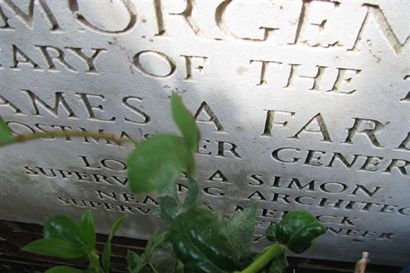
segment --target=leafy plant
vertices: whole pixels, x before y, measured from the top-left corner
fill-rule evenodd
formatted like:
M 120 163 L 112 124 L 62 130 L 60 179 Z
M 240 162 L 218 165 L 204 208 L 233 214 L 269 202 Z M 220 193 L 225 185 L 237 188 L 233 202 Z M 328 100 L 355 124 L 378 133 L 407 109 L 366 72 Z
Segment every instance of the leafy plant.
M 43 230 L 43 239 L 32 242 L 25 246 L 23 250 L 42 255 L 67 259 L 72 260 L 88 260 L 89 264 L 87 270 L 81 270 L 66 266 L 60 266 L 49 269 L 46 273 L 63 272 L 61 273 L 88 272 L 108 272 L 108 268 L 103 266 L 109 264 L 110 247 L 107 248 L 112 238 L 124 219 L 120 218 L 113 227 L 108 241 L 104 250 L 102 269 L 100 264 L 99 257 L 95 249 L 96 243 L 96 238 L 95 225 L 91 213 L 87 211 L 83 215 L 79 224 L 75 223 L 71 218 L 61 215 L 46 218 Z
M 168 229 L 162 232 L 156 231 L 148 242 L 144 253 L 138 254 L 130 251 L 127 256 L 129 273 L 255 273 L 259 272 L 272 273 L 282 273 L 288 266 L 286 255 L 288 249 L 296 253 L 302 253 L 311 246 L 313 240 L 325 232 L 324 227 L 309 213 L 302 211 L 289 212 L 280 223 L 271 225 L 266 232 L 267 238 L 273 243 L 259 254 L 252 253 L 250 248 L 256 225 L 256 205 L 234 213 L 231 217 L 226 218 L 210 210 L 198 202 L 199 188 L 194 178 L 196 167 L 194 155 L 198 148 L 199 133 L 192 115 L 185 107 L 180 97 L 174 94 L 171 98 L 172 116 L 182 135 L 158 134 L 142 142 L 130 141 L 137 146 L 128 157 L 128 174 L 130 189 L 135 193 L 160 192 L 158 216 L 168 224 Z M 96 247 L 96 232 L 94 222 L 90 212 L 85 212 L 78 224 L 66 216 L 55 216 L 47 218 L 44 225 L 43 238 L 27 245 L 22 249 L 37 254 L 73 260 L 88 260 L 88 266 L 85 270 L 61 265 L 48 270 L 47 273 L 108 273 L 110 269 L 111 241 L 125 219 L 119 218 L 112 227 L 100 258 Z M 122 144 L 129 141 L 104 132 L 97 133 L 93 132 L 55 131 L 14 136 L 4 121 L 0 118 L 0 146 L 46 137 L 88 136 L 107 139 Z M 178 198 L 175 183 L 183 171 L 188 178 L 188 191 L 183 201 Z

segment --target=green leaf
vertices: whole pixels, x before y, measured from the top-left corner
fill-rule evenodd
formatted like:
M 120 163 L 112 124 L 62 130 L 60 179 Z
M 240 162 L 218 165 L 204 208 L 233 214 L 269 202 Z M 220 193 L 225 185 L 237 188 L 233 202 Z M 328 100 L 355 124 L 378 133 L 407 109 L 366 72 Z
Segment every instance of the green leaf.
M 172 248 L 172 245 L 168 243 L 169 244 L 162 245 L 156 248 L 150 259 L 150 264 L 154 267 L 156 271 L 154 273 L 156 272 L 161 273 L 175 273 L 178 264 L 178 260 Z
M 179 203 L 179 199 L 178 196 L 177 188 L 175 184 L 171 184 L 171 185 L 165 188 L 166 189 L 161 189 L 157 192 L 160 193 L 166 193 L 170 195 L 172 197 Z
M 7 143 L 11 141 L 13 141 L 14 137 L 10 129 L 6 123 L 3 119 L 4 118 L 0 117 L 0 145 L 4 144 L 2 143 Z
M 197 182 L 192 178 L 188 176 L 188 190 L 183 203 L 182 206 L 176 198 L 178 197 L 168 196 L 163 196 L 159 198 L 159 202 L 160 208 L 159 215 L 161 219 L 168 223 L 172 223 L 173 220 L 180 214 L 189 209 L 193 207 L 197 204 L 197 197 L 199 192 L 199 188 Z
M 193 155 L 187 148 L 182 138 L 171 135 L 164 135 L 158 134 L 139 144 L 137 148 L 130 155 L 128 159 L 128 174 L 130 187 L 133 192 L 142 193 L 162 190 L 173 184 L 180 176 L 182 171 L 186 171 L 191 174 L 195 171 L 195 163 Z
M 23 250 L 26 251 L 37 254 L 42 255 L 61 258 L 70 259 L 78 259 L 84 257 L 85 254 L 83 250 L 79 245 L 69 241 L 60 239 L 41 239 L 32 242 L 23 247 Z
M 270 228 L 275 231 L 275 237 L 278 242 L 287 246 L 291 250 L 296 253 L 301 253 L 308 249 L 312 245 L 312 241 L 316 238 L 325 233 L 326 229 L 316 218 L 307 212 L 303 211 L 294 211 L 285 215 L 281 222 L 277 224 L 275 228 Z
M 73 243 L 79 246 L 84 246 L 84 242 L 81 238 L 80 230 L 77 224 L 73 220 L 66 216 L 62 215 L 55 215 L 57 216 L 47 217 L 45 221 L 43 231 L 43 235 L 44 239 L 56 239 L 65 240 Z
M 158 229 L 150 238 L 145 248 L 145 252 L 141 256 L 129 250 L 127 257 L 128 263 L 128 268 L 130 273 L 150 273 L 154 272 L 169 273 L 174 273 L 177 265 L 177 258 L 173 252 L 172 247 L 169 243 L 165 244 L 164 243 L 166 233 L 158 233 Z M 154 267 L 156 271 L 153 271 L 152 267 Z
M 238 261 L 242 257 L 248 254 L 253 234 L 254 234 L 257 222 L 256 219 L 257 206 L 255 204 L 250 207 L 237 212 L 232 215 L 229 219 L 225 220 L 224 225 L 224 231 L 230 242 L 234 251 L 235 257 Z
M 188 179 L 188 190 L 184 200 L 183 207 L 186 209 L 188 209 L 196 205 L 199 192 L 199 188 L 197 183 L 195 179 L 189 176 Z
M 271 224 L 268 228 L 265 233 L 268 240 L 272 242 L 277 242 L 276 234 L 277 226 L 276 224 Z
M 145 259 L 142 259 L 139 255 L 132 251 L 128 251 L 127 255 L 127 259 L 128 271 L 131 273 L 139 273 L 147 263 L 146 263 Z
M 221 222 L 217 215 L 205 208 L 201 207 L 195 207 L 177 216 L 171 226 L 169 232 L 169 238 L 179 259 L 183 262 L 188 272 L 192 271 L 198 273 L 224 273 L 234 271 L 236 267 L 229 240 L 225 235 L 221 228 Z
M 159 233 L 158 228 L 152 235 L 148 241 L 146 246 L 145 249 L 144 255 L 149 261 L 154 253 L 154 251 L 164 242 L 166 235 L 166 233 Z
M 176 268 L 176 273 L 185 273 L 184 267 L 185 267 L 183 263 L 182 262 L 178 260 L 177 269 Z
M 285 252 L 284 251 L 281 255 L 272 260 L 269 266 L 269 270 L 268 273 L 284 273 L 286 269 L 288 266 L 288 264 Z
M 160 218 L 166 222 L 168 223 L 172 223 L 172 222 L 180 212 L 180 210 L 179 206 L 177 202 L 174 197 L 168 196 L 163 196 L 159 198 L 160 214 Z
M 173 94 L 171 98 L 171 102 L 172 112 L 173 118 L 177 126 L 181 132 L 188 146 L 191 150 L 195 152 L 198 148 L 198 146 L 200 135 L 194 119 L 192 115 L 188 109 L 184 105 L 181 97 L 175 94 Z
M 45 273 L 84 273 L 88 272 L 86 270 L 82 270 L 67 266 L 56 266 L 46 271 Z
M 80 221 L 80 233 L 82 241 L 85 243 L 85 247 L 86 249 L 89 253 L 93 250 L 94 250 L 96 243 L 96 233 L 94 221 L 92 215 L 90 211 L 86 211 L 83 215 Z
M 111 242 L 113 238 L 125 219 L 125 216 L 121 216 L 123 217 L 118 218 L 111 228 L 109 235 L 106 242 L 104 246 L 102 259 L 102 263 L 103 271 L 106 273 L 108 273 L 110 268 L 111 245 Z

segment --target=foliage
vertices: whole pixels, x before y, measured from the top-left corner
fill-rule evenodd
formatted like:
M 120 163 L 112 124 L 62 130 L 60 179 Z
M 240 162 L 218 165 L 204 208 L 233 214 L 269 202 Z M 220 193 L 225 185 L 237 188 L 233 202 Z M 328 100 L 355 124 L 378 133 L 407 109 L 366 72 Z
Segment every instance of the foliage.
M 194 207 L 177 216 L 171 225 L 169 232 L 169 237 L 177 256 L 185 265 L 189 272 L 204 273 L 212 273 L 210 272 L 220 273 L 231 272 L 238 268 L 236 266 L 232 246 L 223 231 L 221 222 L 217 215 L 206 208 L 202 207 Z
M 102 267 L 104 272 L 107 273 L 109 272 L 110 266 L 111 246 L 111 242 L 116 233 L 122 224 L 125 218 L 123 217 L 122 217 L 118 219 L 117 220 L 113 225 L 108 236 L 107 241 L 104 246 L 102 260 Z
M 271 241 L 276 241 L 287 246 L 291 250 L 296 253 L 302 253 L 309 248 L 312 244 L 313 239 L 323 234 L 325 231 L 322 225 L 310 214 L 306 212 L 302 211 L 294 211 L 287 214 L 278 225 L 273 224 L 269 227 L 267 231 L 268 239 Z
M 175 183 L 182 171 L 186 171 L 191 174 L 194 172 L 194 158 L 192 153 L 186 145 L 183 138 L 171 135 L 160 134 L 152 137 L 137 146 L 139 147 L 129 155 L 128 161 L 129 171 L 128 170 L 129 183 L 131 190 L 135 192 L 140 193 L 155 191 L 159 191 Z
M 273 243 L 257 255 L 251 252 L 250 248 L 257 222 L 257 205 L 236 212 L 229 218 L 223 217 L 202 205 L 198 200 L 200 190 L 197 183 L 193 177 L 195 173 L 195 162 L 194 153 L 198 150 L 199 138 L 199 131 L 191 114 L 185 107 L 180 97 L 174 94 L 171 98 L 172 116 L 182 136 L 166 134 L 158 134 L 138 143 L 133 141 L 137 146 L 128 157 L 128 173 L 130 189 L 135 193 L 157 192 L 161 194 L 159 198 L 159 216 L 168 225 L 168 229 L 162 232 L 156 231 L 149 240 L 144 253 L 138 254 L 129 250 L 127 257 L 129 273 L 226 273 L 231 272 L 254 273 L 258 272 L 273 273 L 283 273 L 288 265 L 286 255 L 288 249 L 296 253 L 301 253 L 311 246 L 313 240 L 325 232 L 324 227 L 309 213 L 301 211 L 289 212 L 280 223 L 271 225 L 266 232 L 266 236 Z M 108 273 L 110 269 L 111 241 L 125 219 L 119 218 L 112 227 L 100 257 L 96 248 L 96 228 L 90 212 L 85 212 L 78 224 L 68 217 L 60 215 L 47 218 L 44 225 L 43 238 L 27 245 L 22 249 L 37 254 L 73 260 L 88 260 L 88 268 L 78 269 L 66 266 L 58 266 L 48 270 L 47 273 Z M 51 132 L 40 135 L 26 135 L 14 136 L 4 121 L 0 117 L 0 145 L 5 145 L 43 137 L 64 136 L 60 133 Z M 188 190 L 183 201 L 178 198 L 175 183 L 183 171 L 188 179 Z M 92 136 L 112 138 L 112 134 L 94 134 Z M 72 136 L 80 136 L 80 134 L 67 130 L 64 134 Z M 121 138 L 115 138 L 121 144 Z
M 223 230 L 232 246 L 232 252 L 235 258 L 235 260 L 239 261 L 250 253 L 249 252 L 251 240 L 255 232 L 255 228 L 257 223 L 256 219 L 257 207 L 256 205 L 252 205 L 252 206 L 241 211 L 234 213 L 229 219 L 225 219 L 223 225 Z
M 178 260 L 173 251 L 172 252 L 172 247 L 169 242 L 165 242 L 166 233 L 159 233 L 158 230 L 151 236 L 145 248 L 145 252 L 140 255 L 134 252 L 129 251 L 127 256 L 128 266 L 129 273 L 159 272 L 164 273 L 170 273 L 177 272 Z
M 10 129 L 4 120 L 0 117 L 0 145 L 3 145 L 11 141 L 13 141 L 14 137 Z
M 65 266 L 61 266 L 55 267 L 47 271 L 47 273 L 56 272 L 73 272 L 71 273 L 80 272 L 109 272 L 107 271 L 101 271 L 98 260 L 98 256 L 95 251 L 96 239 L 95 225 L 91 213 L 87 211 L 83 215 L 79 224 L 75 223 L 73 220 L 66 216 L 60 215 L 46 218 L 43 230 L 43 239 L 38 240 L 30 243 L 23 248 L 23 250 L 42 255 L 67 259 L 72 260 L 89 260 L 89 265 L 87 270 L 81 270 Z

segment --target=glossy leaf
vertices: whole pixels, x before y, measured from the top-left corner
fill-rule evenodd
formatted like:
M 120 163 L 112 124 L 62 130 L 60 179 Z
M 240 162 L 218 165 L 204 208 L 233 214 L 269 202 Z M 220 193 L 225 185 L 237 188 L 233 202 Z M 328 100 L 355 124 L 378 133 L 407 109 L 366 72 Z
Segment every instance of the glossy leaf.
M 110 268 L 111 248 L 111 242 L 113 238 L 122 224 L 125 219 L 125 216 L 118 218 L 111 228 L 109 235 L 106 242 L 104 246 L 102 258 L 102 266 L 104 273 L 108 273 Z
M 69 241 L 60 239 L 41 239 L 32 242 L 23 247 L 23 250 L 26 251 L 37 254 L 42 255 L 53 257 L 63 258 L 68 259 L 78 259 L 84 257 L 85 254 L 83 250 L 79 245 Z
M 80 221 L 80 233 L 82 241 L 85 243 L 85 248 L 86 248 L 88 252 L 90 252 L 95 249 L 96 241 L 96 235 L 95 224 L 92 215 L 90 211 L 86 211 L 83 215 Z
M 225 220 L 224 225 L 224 231 L 229 240 L 234 252 L 236 260 L 239 260 L 242 256 L 248 254 L 250 246 L 252 237 L 255 231 L 256 225 L 257 224 L 256 217 L 257 205 L 252 205 L 251 207 L 235 212 L 229 219 Z
M 156 191 L 160 191 L 175 183 L 182 171 L 186 171 L 191 174 L 194 172 L 195 164 L 193 155 L 186 146 L 183 139 L 179 137 L 171 135 L 156 135 L 139 144 L 137 148 L 130 155 L 128 159 L 128 174 L 130 187 L 133 192 L 142 193 Z
M 265 233 L 268 240 L 272 242 L 277 242 L 276 234 L 277 226 L 276 224 L 271 224 L 268 228 Z
M 45 273 L 86 273 L 89 271 L 83 270 L 82 270 L 75 268 L 67 266 L 56 266 L 46 271 Z
M 82 239 L 81 240 L 81 235 L 80 230 L 77 224 L 73 220 L 66 216 L 62 215 L 55 215 L 57 216 L 48 217 L 46 218 L 43 230 L 43 235 L 44 239 L 56 239 L 65 240 L 73 243 L 83 247 L 84 243 Z
M 199 207 L 194 207 L 178 216 L 172 224 L 169 231 L 169 239 L 172 243 L 178 258 L 182 261 L 189 272 L 204 273 L 221 273 L 230 272 L 237 269 L 235 263 L 229 241 L 221 229 L 221 225 L 220 220 L 217 215 L 205 208 Z
M 199 138 L 199 132 L 192 114 L 190 112 L 184 105 L 181 97 L 175 94 L 173 94 L 171 98 L 171 105 L 173 118 L 177 126 L 181 132 L 184 138 L 186 143 L 191 150 L 195 152 L 198 148 Z
M 14 138 L 10 129 L 6 123 L 3 119 L 4 118 L 0 117 L 0 146 L 2 143 L 6 143 L 13 140 Z
M 287 246 L 291 250 L 296 253 L 301 253 L 308 249 L 312 245 L 312 241 L 319 236 L 325 233 L 326 229 L 324 227 L 317 219 L 307 212 L 303 211 L 295 211 L 289 213 L 285 215 L 281 222 L 274 228 L 276 237 L 275 239 L 280 243 Z

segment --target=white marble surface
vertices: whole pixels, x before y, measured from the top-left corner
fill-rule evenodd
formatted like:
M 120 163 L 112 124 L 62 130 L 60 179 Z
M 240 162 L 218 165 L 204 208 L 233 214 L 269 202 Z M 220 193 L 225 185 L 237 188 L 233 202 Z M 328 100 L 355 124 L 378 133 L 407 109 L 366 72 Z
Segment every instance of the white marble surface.
M 259 203 L 259 234 L 272 221 L 278 221 L 286 210 L 305 209 L 316 215 L 330 230 L 304 256 L 315 258 L 354 261 L 364 251 L 369 251 L 373 263 L 399 265 L 406 263 L 410 252 L 410 139 L 409 1 L 274 1 L 270 0 L 124 1 L 35 1 L 32 8 L 24 1 L 0 0 L 0 113 L 16 133 L 49 130 L 105 130 L 139 139 L 155 132 L 176 132 L 170 116 L 168 96 L 177 89 L 196 116 L 203 140 L 197 157 L 203 200 L 217 210 L 229 213 L 239 206 L 247 206 L 253 202 Z M 158 223 L 152 214 L 156 206 L 155 195 L 148 197 L 131 195 L 126 186 L 124 159 L 130 148 L 83 139 L 47 139 L 0 149 L 0 218 L 5 219 L 41 223 L 46 215 L 62 213 L 78 217 L 86 208 L 91 208 L 103 233 L 120 214 L 129 214 L 122 234 L 145 239 Z M 267 242 L 256 236 L 256 248 Z

